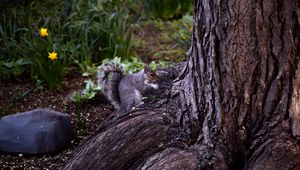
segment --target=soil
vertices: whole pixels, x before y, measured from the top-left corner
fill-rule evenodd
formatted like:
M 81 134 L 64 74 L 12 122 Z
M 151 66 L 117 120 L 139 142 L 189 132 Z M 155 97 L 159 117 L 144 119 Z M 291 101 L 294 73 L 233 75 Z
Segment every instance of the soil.
M 74 74 L 67 77 L 64 82 L 64 88 L 57 90 L 48 90 L 36 91 L 31 87 L 35 87 L 35 83 L 29 79 L 5 81 L 0 84 L 0 114 L 4 115 L 32 110 L 38 108 L 48 108 L 71 115 L 72 121 L 76 130 L 76 134 L 70 145 L 61 152 L 44 155 L 28 155 L 18 154 L 0 153 L 0 169 L 54 169 L 59 169 L 70 154 L 78 145 L 84 139 L 95 130 L 100 123 L 109 116 L 115 114 L 111 106 L 98 100 L 95 100 L 84 103 L 84 107 L 76 104 L 69 99 L 70 94 L 74 91 L 78 91 L 83 88 L 83 84 L 84 78 L 77 74 Z M 78 124 L 78 115 L 82 123 Z

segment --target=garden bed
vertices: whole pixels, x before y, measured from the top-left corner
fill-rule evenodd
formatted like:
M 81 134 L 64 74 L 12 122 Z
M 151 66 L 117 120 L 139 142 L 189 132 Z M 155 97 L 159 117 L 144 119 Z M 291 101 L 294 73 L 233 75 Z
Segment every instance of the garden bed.
M 87 102 L 82 105 L 76 104 L 70 100 L 71 92 L 83 90 L 84 86 L 84 81 L 86 78 L 81 75 L 78 71 L 72 71 L 65 78 L 61 89 L 48 90 L 37 86 L 36 82 L 30 79 L 29 75 L 10 80 L 2 81 L 0 85 L 0 113 L 2 116 L 19 112 L 23 112 L 39 108 L 48 108 L 71 115 L 73 124 L 77 130 L 75 137 L 69 146 L 61 152 L 43 155 L 31 155 L 0 153 L 0 162 L 1 168 L 22 169 L 59 169 L 74 149 L 88 136 L 93 133 L 99 124 L 108 117 L 115 113 L 111 106 L 96 99 Z M 174 44 L 169 40 L 165 41 L 161 38 L 155 39 L 155 35 L 159 37 L 164 33 L 156 26 L 154 22 L 149 22 L 151 23 L 144 24 L 143 27 L 139 28 L 133 36 L 133 41 L 138 39 L 143 42 L 140 47 L 133 48 L 135 53 L 140 56 L 153 56 L 155 53 L 164 48 L 172 49 Z M 172 61 L 179 59 L 180 54 L 165 54 L 152 59 L 158 61 L 160 61 L 156 58 L 161 57 L 167 58 Z M 80 116 L 81 123 L 78 126 L 78 116 Z

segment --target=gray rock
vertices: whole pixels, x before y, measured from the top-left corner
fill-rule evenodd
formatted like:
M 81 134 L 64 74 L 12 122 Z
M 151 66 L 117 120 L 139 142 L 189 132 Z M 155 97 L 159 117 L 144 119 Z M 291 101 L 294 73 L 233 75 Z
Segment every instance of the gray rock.
M 62 149 L 67 146 L 70 142 L 72 138 L 73 134 L 73 128 L 71 123 L 71 119 L 69 115 L 55 111 L 47 109 L 36 109 L 31 111 L 5 116 L 0 119 L 0 151 L 8 152 L 23 153 L 33 154 L 54 152 Z

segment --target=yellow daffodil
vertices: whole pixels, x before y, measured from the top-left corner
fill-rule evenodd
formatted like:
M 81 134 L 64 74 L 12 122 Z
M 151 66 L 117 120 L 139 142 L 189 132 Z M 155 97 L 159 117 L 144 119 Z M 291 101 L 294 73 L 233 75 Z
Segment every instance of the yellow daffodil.
M 48 57 L 50 60 L 56 60 L 57 58 L 57 53 L 55 52 L 50 53 L 50 51 Z
M 41 28 L 39 31 L 39 35 L 42 37 L 44 37 L 49 35 L 48 32 L 47 28 Z

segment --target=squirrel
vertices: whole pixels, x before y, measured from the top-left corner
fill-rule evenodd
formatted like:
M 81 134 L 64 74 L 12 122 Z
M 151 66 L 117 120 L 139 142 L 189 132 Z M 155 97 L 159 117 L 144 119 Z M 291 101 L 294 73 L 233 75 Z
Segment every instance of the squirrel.
M 104 95 L 117 111 L 124 112 L 130 111 L 134 107 L 138 105 L 142 102 L 142 95 L 147 91 L 151 89 L 157 89 L 158 87 L 157 80 L 158 82 L 158 77 L 155 71 L 150 70 L 149 64 L 145 63 L 144 65 L 144 69 L 136 73 L 128 74 L 129 75 L 124 74 L 123 66 L 119 63 L 114 61 L 110 61 L 105 63 L 98 67 L 97 76 L 97 81 L 98 85 L 102 87 L 102 91 Z

